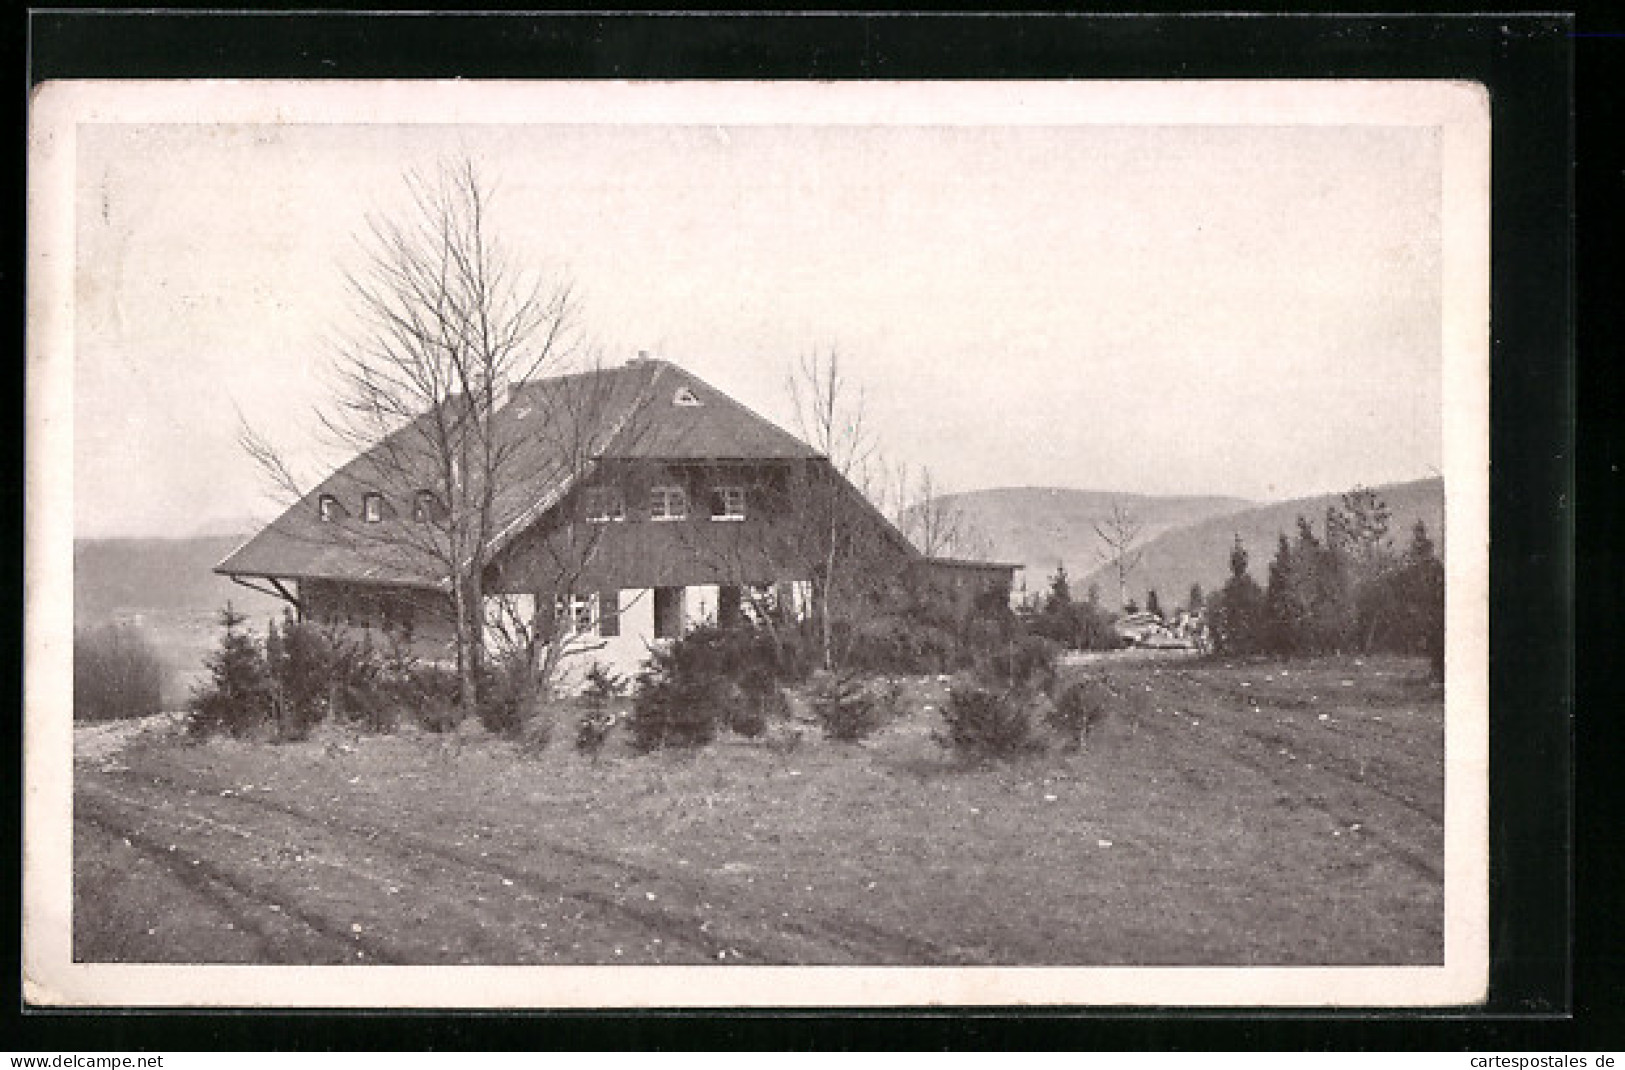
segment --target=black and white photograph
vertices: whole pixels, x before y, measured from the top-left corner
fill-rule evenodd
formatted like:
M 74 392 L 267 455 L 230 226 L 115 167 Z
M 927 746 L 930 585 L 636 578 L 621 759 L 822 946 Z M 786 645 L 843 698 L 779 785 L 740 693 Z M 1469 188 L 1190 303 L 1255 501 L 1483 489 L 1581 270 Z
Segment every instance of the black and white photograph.
M 202 82 L 49 82 L 35 94 L 30 145 L 25 898 L 25 984 L 30 1000 L 57 1005 L 492 1007 L 1035 1005 L 1442 1006 L 1483 1000 L 1488 982 L 1489 102 L 1482 86 L 1450 81 L 669 83 Z

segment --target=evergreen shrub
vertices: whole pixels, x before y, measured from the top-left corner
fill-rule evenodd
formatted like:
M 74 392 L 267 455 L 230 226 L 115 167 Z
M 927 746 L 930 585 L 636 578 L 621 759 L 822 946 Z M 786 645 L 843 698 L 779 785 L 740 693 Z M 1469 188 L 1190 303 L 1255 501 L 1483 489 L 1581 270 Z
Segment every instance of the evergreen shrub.
M 597 662 L 589 668 L 580 698 L 583 708 L 578 718 L 575 749 L 596 761 L 619 717 L 616 703 L 626 691 L 626 679 Z
M 250 735 L 264 727 L 272 717 L 272 685 L 263 647 L 257 637 L 242 627 L 246 618 L 228 603 L 218 617 L 223 631 L 218 648 L 205 661 L 210 677 L 192 693 L 188 732 L 195 738 L 204 738 L 223 732 L 239 737 Z
M 829 739 L 846 742 L 854 742 L 867 738 L 881 726 L 888 711 L 885 694 L 871 681 L 854 672 L 836 672 L 822 675 L 815 680 L 809 694 L 810 707 L 824 734 Z
M 935 733 L 934 737 L 939 744 L 951 749 L 962 758 L 978 762 L 1011 757 L 1043 749 L 1043 745 L 1035 733 L 1030 710 L 1035 695 L 1029 689 L 1004 687 L 973 680 L 958 683 L 951 687 L 948 698 L 941 711 L 946 731 Z
M 1055 695 L 1045 717 L 1048 724 L 1064 741 L 1063 749 L 1070 752 L 1080 750 L 1090 731 L 1106 718 L 1114 698 L 1113 688 L 1103 676 L 1090 676 L 1064 684 Z
M 954 633 L 935 624 L 922 622 L 906 616 L 892 615 L 863 622 L 852 628 L 847 641 L 845 665 L 849 669 L 885 674 L 934 674 L 950 671 L 957 663 L 959 642 Z
M 749 625 L 724 628 L 707 625 L 695 629 L 652 652 L 639 678 L 629 723 L 634 745 L 641 753 L 664 747 L 700 746 L 713 741 L 720 726 L 752 738 L 763 735 L 771 718 L 783 715 L 782 683 L 803 677 L 807 673 L 806 642 L 795 630 L 782 628 L 775 632 Z
M 975 664 L 979 675 L 989 681 L 1008 689 L 1026 687 L 1048 689 L 1054 682 L 1061 646 L 1053 640 L 1043 636 L 1017 632 L 1007 639 L 980 652 Z

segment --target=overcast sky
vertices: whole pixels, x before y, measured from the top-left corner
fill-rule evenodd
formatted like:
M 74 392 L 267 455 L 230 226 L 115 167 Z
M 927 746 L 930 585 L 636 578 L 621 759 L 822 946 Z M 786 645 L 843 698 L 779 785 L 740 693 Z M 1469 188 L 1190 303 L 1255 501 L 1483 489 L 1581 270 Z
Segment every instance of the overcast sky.
M 184 534 L 227 518 L 275 514 L 262 480 L 236 446 L 237 410 L 310 468 L 323 462 L 310 448 L 328 338 L 347 326 L 340 281 L 367 213 L 400 205 L 404 170 L 466 153 L 496 187 L 499 233 L 525 259 L 576 284 L 588 328 L 613 364 L 643 348 L 678 363 L 772 419 L 790 424 L 784 377 L 799 354 L 837 345 L 890 457 L 929 466 L 951 490 L 1027 485 L 1274 499 L 1430 475 L 1441 466 L 1441 141 L 1435 126 L 980 126 L 111 124 L 79 127 L 76 162 L 75 532 Z

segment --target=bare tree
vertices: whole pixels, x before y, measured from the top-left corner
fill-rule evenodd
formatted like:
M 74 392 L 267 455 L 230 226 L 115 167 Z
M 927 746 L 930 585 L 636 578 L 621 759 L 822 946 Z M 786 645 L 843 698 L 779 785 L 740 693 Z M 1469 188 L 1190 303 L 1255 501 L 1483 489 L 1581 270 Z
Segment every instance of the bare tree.
M 764 507 L 765 524 L 706 532 L 686 540 L 689 550 L 712 572 L 739 587 L 742 604 L 783 651 L 783 625 L 798 606 L 786 603 L 781 585 L 763 582 L 769 578 L 794 576 L 811 580 L 808 607 L 824 668 L 835 668 L 842 659 L 836 624 L 857 621 L 864 613 L 885 608 L 889 599 L 907 594 L 912 578 L 902 566 L 913 556 L 909 544 L 927 556 L 976 555 L 985 552 L 976 532 L 951 498 L 943 494 L 930 471 L 885 463 L 867 423 L 862 389 L 846 378 L 839 349 L 831 348 L 803 354 L 786 376 L 786 388 L 798 434 L 820 457 L 787 469 L 769 465 L 732 473 Z
M 913 470 L 904 462 L 890 471 L 880 498 L 892 521 L 924 556 L 935 558 L 951 557 L 974 558 L 987 556 L 990 542 L 974 524 L 961 505 L 937 482 L 931 469 L 923 466 Z
M 814 620 L 819 630 L 824 668 L 835 668 L 837 657 L 834 623 L 840 608 L 854 606 L 874 584 L 871 570 L 876 560 L 871 520 L 857 484 L 870 481 L 878 466 L 875 438 L 866 424 L 862 387 L 854 388 L 843 375 L 838 348 L 805 354 L 785 382 L 801 437 L 827 459 L 827 469 L 812 468 L 803 492 L 794 496 L 802 545 L 798 555 L 815 561 L 812 594 Z
M 1144 527 L 1121 502 L 1113 500 L 1109 518 L 1093 523 L 1094 530 L 1103 545 L 1096 553 L 1102 561 L 1112 566 L 1119 582 L 1119 607 L 1128 604 L 1127 588 L 1128 578 L 1139 565 L 1144 550 L 1134 548 Z
M 514 512 L 506 496 L 527 493 L 526 485 L 558 485 L 572 469 L 585 465 L 607 432 L 588 398 L 557 397 L 557 410 L 537 413 L 522 435 L 504 431 L 495 416 L 506 402 L 509 384 L 582 364 L 585 354 L 576 330 L 575 300 L 568 283 L 547 284 L 517 261 L 495 233 L 491 189 L 467 159 L 406 175 L 409 204 L 398 215 L 370 216 L 360 240 L 360 264 L 344 276 L 356 323 L 334 344 L 332 400 L 317 416 L 335 446 L 359 457 L 346 470 L 356 484 L 376 488 L 390 505 L 411 501 L 415 522 L 341 525 L 321 537 L 347 539 L 370 557 L 435 577 L 449 598 L 455 628 L 461 702 L 466 710 L 476 705 L 486 616 L 483 582 L 498 524 Z M 280 453 L 262 436 L 245 427 L 242 442 L 273 482 L 301 498 L 301 489 Z M 539 449 L 537 431 L 558 441 Z

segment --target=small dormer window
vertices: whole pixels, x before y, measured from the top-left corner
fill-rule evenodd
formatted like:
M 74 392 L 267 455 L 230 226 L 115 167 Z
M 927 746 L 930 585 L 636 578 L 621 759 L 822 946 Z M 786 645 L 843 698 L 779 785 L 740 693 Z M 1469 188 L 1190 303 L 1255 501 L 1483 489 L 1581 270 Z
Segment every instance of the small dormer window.
M 745 488 L 737 486 L 717 487 L 712 493 L 711 519 L 719 521 L 743 521 L 746 515 Z
M 376 492 L 369 492 L 363 496 L 363 520 L 368 523 L 379 523 L 383 518 L 383 496 Z
M 674 405 L 685 407 L 698 407 L 703 404 L 688 386 L 682 386 L 676 391 L 673 401 Z
M 437 518 L 439 511 L 439 502 L 433 491 L 425 489 L 419 489 L 414 496 L 413 519 L 418 522 L 428 522 Z
M 323 494 L 319 497 L 318 508 L 319 519 L 323 522 L 335 522 L 339 517 L 340 511 L 337 499 L 331 494 Z
M 686 519 L 688 510 L 688 500 L 686 491 L 681 486 L 656 486 L 650 490 L 650 519 L 656 521 L 669 521 Z
M 584 505 L 587 522 L 602 523 L 623 521 L 625 517 L 624 498 L 620 489 L 615 487 L 590 487 L 586 492 Z

